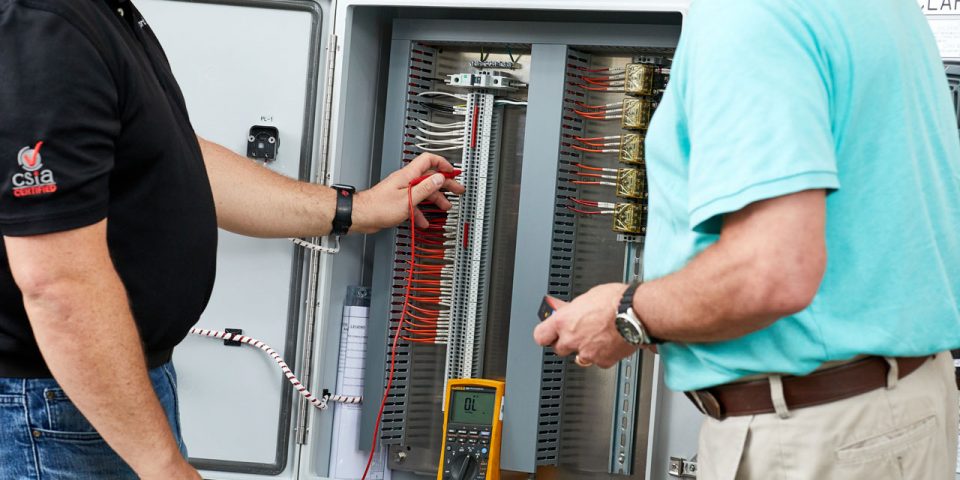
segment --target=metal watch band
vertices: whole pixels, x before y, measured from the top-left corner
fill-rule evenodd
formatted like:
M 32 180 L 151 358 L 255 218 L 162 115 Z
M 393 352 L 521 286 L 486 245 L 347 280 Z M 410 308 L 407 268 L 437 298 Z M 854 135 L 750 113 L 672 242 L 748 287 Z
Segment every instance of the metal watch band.
M 330 186 L 337 191 L 336 209 L 332 224 L 331 236 L 338 236 L 346 235 L 352 225 L 352 210 L 353 196 L 355 192 L 355 187 L 347 185 L 342 185 L 339 184 Z

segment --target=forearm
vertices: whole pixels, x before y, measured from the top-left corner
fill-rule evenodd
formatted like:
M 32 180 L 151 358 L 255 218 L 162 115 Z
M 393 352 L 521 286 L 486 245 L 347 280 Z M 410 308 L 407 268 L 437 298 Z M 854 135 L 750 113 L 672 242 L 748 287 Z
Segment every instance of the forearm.
M 276 173 L 219 145 L 200 139 L 204 159 L 214 195 L 219 227 L 244 235 L 260 237 L 302 237 L 327 235 L 331 230 L 336 201 L 335 191 L 328 187 L 295 180 Z
M 69 397 L 113 449 L 141 476 L 162 478 L 184 465 L 165 415 L 148 377 L 139 336 L 128 306 L 124 289 L 116 273 L 109 275 L 88 275 L 76 278 L 65 278 L 24 296 L 24 302 L 36 338 L 48 367 Z
M 809 190 L 752 204 L 727 217 L 719 240 L 699 254 L 686 266 L 675 273 L 640 286 L 634 296 L 633 307 L 651 335 L 664 340 L 687 342 L 714 342 L 737 338 L 765 327 L 777 320 L 805 309 L 812 301 L 818 289 L 826 267 L 825 222 L 825 196 L 822 190 Z
M 704 251 L 684 268 L 673 274 L 641 285 L 634 297 L 633 306 L 650 334 L 659 339 L 683 342 L 712 342 L 732 339 L 763 328 L 779 318 L 786 310 L 782 308 L 771 308 L 768 301 L 775 298 L 775 292 L 769 292 L 766 285 L 757 285 L 753 277 L 755 270 L 748 260 L 726 253 L 726 245 L 715 244 Z
M 330 233 L 337 203 L 336 192 L 329 187 L 302 182 L 282 176 L 218 145 L 198 137 L 215 199 L 219 227 L 243 235 L 263 237 L 295 237 L 324 236 Z M 453 206 L 440 189 L 460 195 L 464 192 L 464 187 L 453 180 L 454 168 L 444 158 L 430 154 L 422 154 L 400 170 L 396 171 L 371 189 L 356 193 L 353 198 L 350 233 L 373 233 L 381 229 L 396 226 L 409 216 L 408 201 L 413 200 L 414 206 L 427 201 L 442 210 L 448 210 Z M 417 224 L 423 229 L 429 225 L 419 210 L 414 209 Z M 445 172 L 446 176 L 435 173 Z

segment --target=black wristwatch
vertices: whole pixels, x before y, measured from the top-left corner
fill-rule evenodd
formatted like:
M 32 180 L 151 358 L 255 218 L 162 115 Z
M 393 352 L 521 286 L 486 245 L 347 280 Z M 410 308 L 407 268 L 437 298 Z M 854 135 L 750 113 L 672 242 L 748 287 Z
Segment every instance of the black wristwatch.
M 615 319 L 617 329 L 621 336 L 631 345 L 648 345 L 661 343 L 660 341 L 650 336 L 632 308 L 634 294 L 641 282 L 633 282 L 624 293 L 617 311 L 616 321 Z
M 336 184 L 331 186 L 337 193 L 336 211 L 333 218 L 331 236 L 338 236 L 346 235 L 352 225 L 352 216 L 353 196 L 356 190 L 355 187 L 348 185 Z

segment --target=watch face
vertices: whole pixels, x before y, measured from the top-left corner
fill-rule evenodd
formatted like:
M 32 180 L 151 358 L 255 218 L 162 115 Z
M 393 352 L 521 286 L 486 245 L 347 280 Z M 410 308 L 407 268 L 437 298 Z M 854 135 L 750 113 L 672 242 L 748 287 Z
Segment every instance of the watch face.
M 630 321 L 622 315 L 618 315 L 616 318 L 616 327 L 623 338 L 629 343 L 633 345 L 637 345 L 641 343 L 642 339 L 642 335 L 638 328 Z

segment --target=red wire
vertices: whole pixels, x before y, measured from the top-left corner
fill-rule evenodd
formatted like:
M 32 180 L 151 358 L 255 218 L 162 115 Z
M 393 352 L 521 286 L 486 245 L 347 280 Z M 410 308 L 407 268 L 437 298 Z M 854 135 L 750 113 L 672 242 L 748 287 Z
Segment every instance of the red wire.
M 574 136 L 573 138 L 578 141 L 584 142 L 593 141 L 600 141 L 607 140 L 603 137 L 584 137 Z
M 593 73 L 605 72 L 610 70 L 610 68 L 606 67 L 602 68 L 592 69 L 585 67 L 576 66 L 575 68 L 581 71 L 583 71 Z M 569 65 L 572 66 L 574 65 Z
M 602 212 L 592 212 L 579 209 L 576 208 L 571 206 L 566 206 L 566 208 L 577 213 L 591 215 L 602 214 Z
M 598 116 L 602 118 L 608 114 L 608 111 L 602 110 L 588 112 L 577 110 L 573 110 L 574 113 L 580 116 Z
M 598 207 L 600 202 L 583 200 L 572 197 L 567 197 L 568 199 L 569 200 L 578 204 L 586 206 L 597 207 Z
M 590 84 L 595 85 L 606 86 L 610 86 L 609 83 L 615 80 L 611 80 L 610 77 L 580 77 L 585 81 Z M 604 78 L 606 80 L 597 80 L 600 78 Z
M 622 88 L 620 87 L 608 87 L 610 86 L 602 87 L 592 87 L 587 85 L 581 84 L 575 84 L 575 86 L 591 91 L 611 91 L 611 88 Z
M 431 298 L 431 297 L 409 296 L 407 298 L 412 301 L 423 303 L 432 304 L 440 304 L 440 299 L 435 297 Z
M 417 320 L 423 322 L 431 323 L 435 325 L 439 322 L 438 321 L 437 317 L 432 318 L 428 317 L 421 317 L 408 312 L 408 316 Z
M 407 337 L 402 337 L 405 341 L 409 342 L 418 343 L 427 343 L 431 344 L 436 343 L 435 339 L 436 337 L 431 338 L 433 339 L 419 339 Z
M 404 307 L 408 307 L 423 314 L 429 315 L 436 314 L 440 312 L 439 310 L 430 310 L 422 308 L 419 307 L 408 302 L 406 302 Z
M 604 169 L 603 168 L 591 166 L 580 163 L 577 163 L 573 165 L 583 169 L 595 171 L 604 171 Z
M 471 140 L 471 148 L 476 148 L 477 143 L 479 112 L 479 105 L 475 105 L 473 116 L 473 120 Z
M 570 145 L 573 149 L 586 152 L 593 153 L 604 153 L 602 149 L 591 149 L 583 147 L 576 145 Z
M 572 181 L 571 183 L 579 185 L 602 185 L 602 182 L 592 181 Z
M 598 109 L 606 109 L 610 107 L 607 105 L 590 105 L 579 101 L 575 101 L 577 102 L 573 102 L 578 106 L 583 108 Z M 598 137 L 594 139 L 601 139 Z
M 377 416 L 371 449 L 365 469 L 361 480 L 365 480 L 372 464 L 373 459 L 376 452 L 377 443 L 381 421 L 388 395 L 392 388 L 392 384 L 394 376 L 397 347 L 406 315 L 408 302 L 405 302 L 401 314 L 396 334 L 395 334 L 391 349 L 390 369 L 388 379 Z M 413 202 L 412 190 L 413 181 L 408 187 L 408 196 L 409 216 L 411 236 L 411 243 L 415 244 L 416 237 L 415 222 L 415 206 Z M 413 278 L 413 270 L 412 266 L 409 271 L 406 296 L 409 297 Z M 410 264 L 414 265 L 413 252 L 411 248 L 411 257 Z
M 577 175 L 586 177 L 601 178 L 605 178 L 605 176 L 601 174 L 590 173 L 582 172 L 576 172 Z

